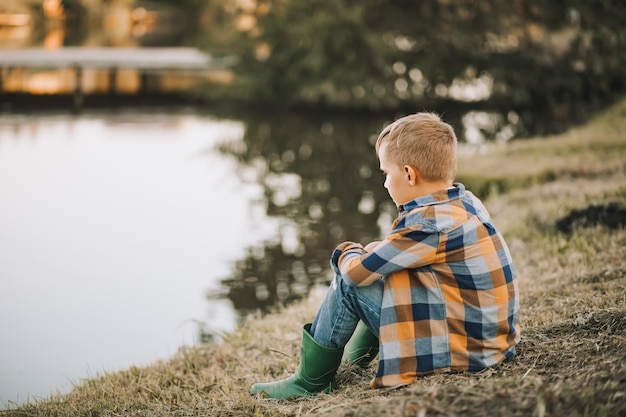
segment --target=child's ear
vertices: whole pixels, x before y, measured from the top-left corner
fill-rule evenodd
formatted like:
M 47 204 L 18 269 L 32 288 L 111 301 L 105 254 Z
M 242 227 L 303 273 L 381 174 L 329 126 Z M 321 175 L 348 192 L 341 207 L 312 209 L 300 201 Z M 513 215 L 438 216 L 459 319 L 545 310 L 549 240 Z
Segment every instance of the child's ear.
M 417 169 L 416 168 L 409 165 L 406 165 L 403 167 L 406 175 L 407 181 L 408 181 L 410 185 L 415 185 L 417 181 L 418 173 Z

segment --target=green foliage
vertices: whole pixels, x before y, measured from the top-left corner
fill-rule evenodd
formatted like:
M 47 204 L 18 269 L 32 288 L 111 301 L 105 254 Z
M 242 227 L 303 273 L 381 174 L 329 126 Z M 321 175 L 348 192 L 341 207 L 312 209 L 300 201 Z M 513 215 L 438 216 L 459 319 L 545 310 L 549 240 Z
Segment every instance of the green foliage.
M 504 115 L 515 111 L 529 126 L 538 118 L 550 118 L 551 122 L 538 134 L 557 131 L 573 120 L 585 120 L 589 113 L 612 101 L 626 90 L 626 32 L 622 29 L 626 16 L 626 7 L 619 1 L 564 0 L 556 2 L 491 0 L 454 2 L 441 0 L 410 1 L 406 0 L 344 0 L 340 1 L 314 0 L 303 2 L 283 0 L 260 2 L 253 14 L 257 19 L 255 27 L 232 38 L 228 46 L 241 59 L 236 69 L 242 89 L 237 90 L 248 98 L 292 105 L 302 104 L 340 108 L 403 109 L 427 108 L 437 111 L 447 111 L 454 101 L 475 101 L 475 107 L 500 111 Z M 489 93 L 475 98 L 459 96 L 457 87 L 478 81 L 489 83 Z M 267 48 L 260 55 L 259 48 Z
M 288 3 L 282 13 L 271 13 L 261 17 L 259 24 L 263 33 L 258 39 L 254 39 L 252 45 L 257 45 L 257 42 L 267 42 L 271 47 L 271 54 L 267 60 L 259 61 L 254 55 L 254 50 L 248 50 L 240 67 L 244 76 L 254 77 L 254 90 L 262 98 L 315 101 L 327 101 L 334 100 L 338 97 L 350 97 L 354 88 L 364 81 L 370 83 L 378 78 L 384 70 L 384 62 L 381 58 L 382 40 L 374 33 L 369 31 L 365 14 L 366 10 L 362 5 L 324 0 Z

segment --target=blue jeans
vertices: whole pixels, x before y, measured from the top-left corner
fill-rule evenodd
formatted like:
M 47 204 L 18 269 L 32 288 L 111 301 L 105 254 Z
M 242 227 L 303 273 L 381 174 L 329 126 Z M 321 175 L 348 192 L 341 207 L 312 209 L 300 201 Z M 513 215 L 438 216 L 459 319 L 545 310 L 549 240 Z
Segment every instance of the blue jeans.
M 333 280 L 312 324 L 310 332 L 316 342 L 324 346 L 334 348 L 343 348 L 348 342 L 360 319 L 377 336 L 379 335 L 380 315 L 382 303 L 384 282 L 382 278 L 367 286 L 361 287 L 348 286 L 343 280 L 340 275 L 336 275 Z

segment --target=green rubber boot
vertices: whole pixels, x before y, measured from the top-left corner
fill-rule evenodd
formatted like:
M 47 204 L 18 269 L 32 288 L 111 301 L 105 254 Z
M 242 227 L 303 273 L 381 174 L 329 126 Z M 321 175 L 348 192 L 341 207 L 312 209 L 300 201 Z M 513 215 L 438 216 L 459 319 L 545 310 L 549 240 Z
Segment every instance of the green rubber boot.
M 379 340 L 367 327 L 361 320 L 359 322 L 351 338 L 345 347 L 342 360 L 354 363 L 363 368 L 366 368 L 377 355 L 379 351 Z
M 322 392 L 326 393 L 335 388 L 335 374 L 341 362 L 343 348 L 328 348 L 317 343 L 310 334 L 311 324 L 306 324 L 303 329 L 300 364 L 296 372 L 288 378 L 270 383 L 259 383 L 252 385 L 251 394 L 261 394 L 266 397 L 277 399 L 287 399 L 305 396 L 313 396 Z

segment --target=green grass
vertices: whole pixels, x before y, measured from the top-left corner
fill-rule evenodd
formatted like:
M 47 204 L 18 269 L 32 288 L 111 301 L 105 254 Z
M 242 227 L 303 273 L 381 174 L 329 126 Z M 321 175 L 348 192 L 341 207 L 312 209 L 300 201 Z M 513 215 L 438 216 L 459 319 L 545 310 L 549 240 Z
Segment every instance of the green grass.
M 479 196 L 484 197 L 522 188 L 530 188 L 535 185 L 580 178 L 607 178 L 624 171 L 626 162 L 626 122 L 626 105 L 622 101 L 584 126 L 561 135 L 531 140 L 520 140 L 509 143 L 500 143 L 463 149 L 459 158 L 458 179 Z
M 508 241 L 520 279 L 522 337 L 515 362 L 478 374 L 439 375 L 422 378 L 410 387 L 398 390 L 369 390 L 368 383 L 375 371 L 375 362 L 367 371 L 344 365 L 338 373 L 339 387 L 334 393 L 288 402 L 258 399 L 247 394 L 251 383 L 287 377 L 298 365 L 301 325 L 312 320 L 324 290 L 314 292 L 309 299 L 264 317 L 248 317 L 236 332 L 225 335 L 222 341 L 185 349 L 166 361 L 102 375 L 76 385 L 70 393 L 11 407 L 0 415 L 31 416 L 343 416 L 495 416 L 626 416 L 626 231 L 624 227 L 575 227 L 571 233 L 560 233 L 554 224 L 573 210 L 614 202 L 626 208 L 626 99 L 586 125 L 558 136 L 489 146 L 459 156 L 459 177 L 469 188 L 486 197 L 486 205 Z

